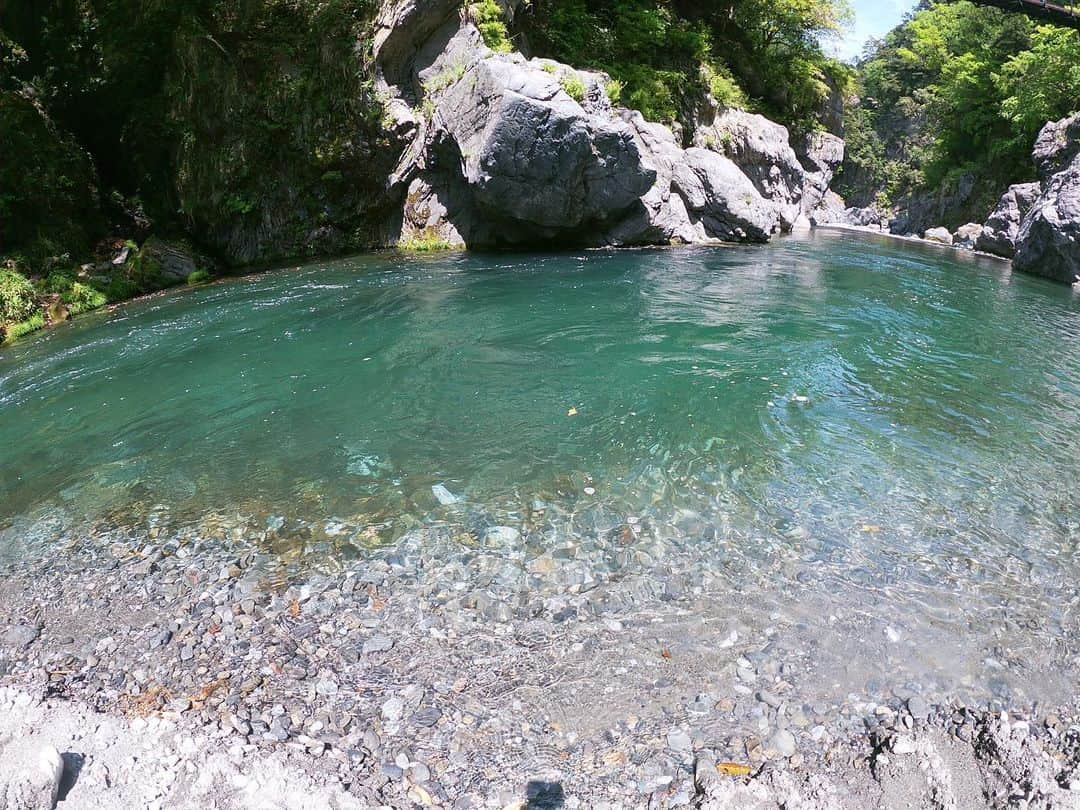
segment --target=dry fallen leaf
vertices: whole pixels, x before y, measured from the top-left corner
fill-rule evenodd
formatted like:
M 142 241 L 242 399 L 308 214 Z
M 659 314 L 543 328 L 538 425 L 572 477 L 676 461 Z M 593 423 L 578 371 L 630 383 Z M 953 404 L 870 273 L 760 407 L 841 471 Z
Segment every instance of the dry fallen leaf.
M 612 749 L 603 755 L 602 759 L 605 764 L 610 766 L 626 764 L 627 760 L 627 755 L 622 751 L 616 749 Z
M 297 599 L 293 599 L 290 605 L 289 610 L 290 615 L 294 618 L 298 617 L 300 614 L 300 604 Z
M 578 415 L 578 411 L 575 407 L 571 407 L 568 411 L 567 415 L 568 417 L 572 417 Z
M 666 659 L 672 659 L 672 654 L 670 650 L 665 648 L 661 650 L 661 656 Z
M 721 774 L 734 777 L 741 776 L 747 776 L 752 772 L 749 766 L 736 763 L 726 762 L 717 764 L 717 771 Z
M 871 524 L 864 524 L 860 527 L 862 532 L 872 533 L 876 533 L 881 531 L 881 527 L 877 525 Z

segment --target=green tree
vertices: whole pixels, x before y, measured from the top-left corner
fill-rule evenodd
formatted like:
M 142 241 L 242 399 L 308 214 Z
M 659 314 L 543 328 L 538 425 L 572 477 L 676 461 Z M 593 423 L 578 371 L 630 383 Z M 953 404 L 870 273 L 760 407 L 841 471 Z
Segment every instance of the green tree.
M 1012 56 L 994 78 L 997 89 L 1003 98 L 1000 105 L 1001 113 L 1011 124 L 1017 140 L 1022 144 L 1029 143 L 1047 121 L 1059 119 L 1080 109 L 1080 34 L 1072 30 L 1050 26 L 1041 26 L 1033 32 L 1031 49 Z

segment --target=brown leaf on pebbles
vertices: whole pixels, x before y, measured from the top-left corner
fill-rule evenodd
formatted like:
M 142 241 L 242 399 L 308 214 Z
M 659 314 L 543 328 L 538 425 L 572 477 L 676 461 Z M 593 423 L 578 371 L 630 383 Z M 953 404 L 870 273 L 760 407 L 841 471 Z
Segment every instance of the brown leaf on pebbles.
M 665 648 L 661 650 L 660 654 L 662 658 L 669 660 L 673 658 L 673 655 L 670 649 Z
M 147 717 L 172 698 L 171 693 L 165 687 L 158 685 L 150 685 L 135 696 L 122 696 L 120 702 L 123 713 L 130 717 Z
M 290 604 L 289 609 L 289 613 L 291 617 L 295 618 L 299 617 L 301 610 L 300 604 L 297 599 L 293 599 Z
M 728 776 L 737 777 L 748 776 L 752 771 L 751 766 L 730 762 L 717 763 L 716 769 L 720 774 Z
M 384 609 L 386 605 L 386 601 L 379 596 L 375 584 L 369 584 L 367 590 L 370 602 L 370 609 L 377 611 L 380 611 Z
M 228 683 L 228 677 L 223 677 L 204 685 L 191 699 L 192 702 L 198 709 L 212 696 L 214 692 Z
M 611 766 L 627 764 L 628 759 L 626 753 L 620 750 L 612 749 L 604 754 L 602 759 L 605 764 Z

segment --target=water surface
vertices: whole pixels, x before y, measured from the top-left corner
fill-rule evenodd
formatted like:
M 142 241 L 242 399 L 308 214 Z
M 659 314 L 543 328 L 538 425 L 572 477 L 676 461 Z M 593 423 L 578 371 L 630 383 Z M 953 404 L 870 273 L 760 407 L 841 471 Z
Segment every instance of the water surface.
M 436 484 L 495 523 L 522 525 L 538 501 L 559 506 L 572 534 L 584 509 L 636 523 L 649 519 L 719 563 L 736 559 L 773 580 L 849 601 L 892 606 L 881 621 L 956 634 L 981 627 L 992 641 L 1004 610 L 1040 625 L 1023 630 L 1033 645 L 1075 643 L 1080 526 L 1080 297 L 1067 288 L 1009 273 L 1007 264 L 923 246 L 833 232 L 761 246 L 528 255 L 374 255 L 302 266 L 154 297 L 83 319 L 1 351 L 0 365 L 0 543 L 40 553 L 60 531 L 85 522 L 139 520 L 166 509 L 177 522 L 215 511 L 348 526 L 344 539 L 325 554 L 358 555 L 455 514 L 432 493 Z

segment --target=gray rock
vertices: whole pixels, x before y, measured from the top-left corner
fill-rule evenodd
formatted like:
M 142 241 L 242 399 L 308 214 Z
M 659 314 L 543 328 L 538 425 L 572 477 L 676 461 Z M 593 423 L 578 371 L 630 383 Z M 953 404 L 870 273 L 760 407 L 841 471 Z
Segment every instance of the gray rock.
M 691 752 L 693 747 L 691 738 L 687 732 L 680 728 L 672 728 L 667 735 L 667 745 L 670 750 L 679 754 L 686 754 Z
M 613 110 L 604 90 L 608 77 L 542 60 L 489 51 L 467 15 L 459 20 L 438 1 L 429 12 L 406 0 L 384 12 L 385 26 L 376 36 L 375 49 L 383 87 L 392 98 L 387 107 L 388 128 L 410 141 L 389 186 L 404 197 L 401 239 L 423 236 L 472 247 L 524 244 L 557 240 L 561 243 L 626 245 L 729 241 L 765 241 L 799 217 L 805 171 L 787 140 L 787 130 L 763 118 L 743 113 L 726 113 L 709 125 L 737 132 L 742 147 L 735 152 L 752 177 L 723 155 L 700 146 L 718 142 L 700 134 L 699 148 L 683 150 L 671 131 L 628 110 Z M 806 147 L 821 199 L 839 141 L 822 138 Z M 573 75 L 586 87 L 582 98 L 570 98 L 562 83 Z M 405 25 L 410 32 L 391 30 Z
M 394 645 L 394 639 L 388 636 L 379 634 L 365 640 L 362 649 L 363 654 L 369 654 L 389 651 Z
M 947 228 L 940 227 L 936 227 L 925 230 L 922 236 L 924 240 L 938 243 L 946 245 L 953 245 L 953 237 Z
M 396 722 L 401 719 L 404 709 L 404 702 L 401 698 L 393 697 L 384 702 L 381 707 L 381 714 L 384 720 L 388 722 Z
M 778 729 L 772 736 L 769 741 L 768 746 L 774 750 L 781 756 L 788 759 L 796 754 L 796 742 L 792 733 L 786 729 Z
M 828 132 L 815 131 L 807 133 L 793 142 L 796 154 L 805 171 L 802 198 L 802 213 L 813 221 L 819 211 L 827 212 L 841 210 L 845 207 L 841 198 L 828 190 L 837 171 L 844 161 L 846 146 L 843 139 Z
M 983 226 L 977 223 L 968 223 L 959 227 L 952 235 L 953 245 L 964 249 L 973 250 L 978 239 L 982 235 Z
M 437 724 L 442 715 L 441 710 L 436 707 L 427 707 L 415 713 L 412 718 L 412 722 L 416 725 L 422 727 L 430 727 Z
M 495 526 L 487 529 L 484 536 L 484 541 L 486 545 L 504 548 L 510 548 L 515 546 L 520 542 L 521 536 L 520 531 L 512 527 L 504 526 Z
M 440 505 L 451 505 L 459 502 L 460 498 L 456 496 L 442 484 L 432 485 L 431 489 L 433 494 Z
M 914 696 L 908 699 L 907 704 L 908 710 L 912 716 L 918 719 L 922 719 L 926 717 L 929 711 L 929 707 L 925 700 L 918 696 Z
M 50 745 L 41 750 L 35 767 L 26 772 L 0 773 L 0 806 L 7 810 L 54 810 L 64 770 L 64 762 L 58 750 Z
M 1018 236 L 1013 268 L 1018 271 L 1038 275 L 1071 284 L 1080 279 L 1080 113 L 1069 118 L 1047 124 L 1038 137 L 1033 154 L 1042 182 L 1040 195 L 1022 221 Z
M 404 775 L 404 769 L 395 763 L 391 762 L 386 762 L 381 764 L 380 771 L 383 775 L 395 781 L 400 781 Z
M 907 196 L 898 203 L 896 216 L 890 223 L 890 232 L 901 235 L 921 234 L 940 223 L 956 216 L 958 212 L 970 206 L 976 183 L 975 174 L 966 173 L 952 182 L 944 184 L 933 191 L 916 193 Z
M 760 690 L 756 696 L 758 701 L 767 705 L 773 708 L 778 708 L 781 704 L 781 700 L 774 694 L 766 690 Z
M 994 210 L 987 219 L 975 244 L 976 250 L 1008 258 L 1015 256 L 1015 245 L 1022 221 L 1041 191 L 1039 183 L 1025 183 L 1011 186 L 1000 199 Z
M 193 253 L 187 245 L 177 242 L 169 242 L 153 236 L 146 240 L 139 252 L 140 257 L 153 261 L 158 268 L 162 279 L 167 283 L 175 283 L 184 281 L 197 269 Z
M 809 218 L 811 225 L 852 224 L 846 210 L 845 200 L 838 194 L 831 190 L 827 190 L 815 208 L 809 212 Z
M 762 197 L 777 204 L 784 230 L 791 229 L 802 210 L 801 206 L 806 173 L 790 143 L 788 129 L 759 115 L 735 109 L 728 109 L 721 112 L 709 126 L 698 127 L 694 137 L 694 145 L 712 150 L 730 159 L 750 180 Z
M 16 651 L 25 650 L 39 638 L 42 628 L 40 623 L 11 625 L 5 632 L 2 638 L 2 645 Z

